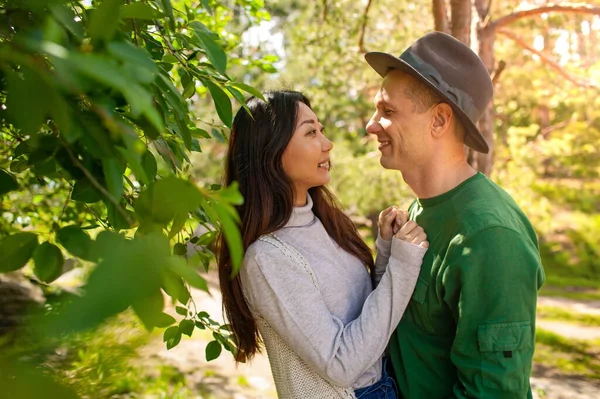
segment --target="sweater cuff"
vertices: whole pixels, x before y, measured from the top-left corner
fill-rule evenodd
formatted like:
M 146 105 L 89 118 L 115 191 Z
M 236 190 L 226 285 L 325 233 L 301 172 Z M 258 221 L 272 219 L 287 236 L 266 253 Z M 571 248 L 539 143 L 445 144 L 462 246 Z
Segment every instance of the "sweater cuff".
M 391 241 L 384 240 L 378 233 L 378 236 L 375 243 L 377 254 L 382 256 L 389 257 L 391 254 L 392 242 L 394 241 L 389 240 Z
M 424 256 L 428 249 L 412 243 L 393 237 L 392 239 L 391 252 L 391 256 L 399 260 L 404 265 L 411 268 L 415 268 L 419 271 Z

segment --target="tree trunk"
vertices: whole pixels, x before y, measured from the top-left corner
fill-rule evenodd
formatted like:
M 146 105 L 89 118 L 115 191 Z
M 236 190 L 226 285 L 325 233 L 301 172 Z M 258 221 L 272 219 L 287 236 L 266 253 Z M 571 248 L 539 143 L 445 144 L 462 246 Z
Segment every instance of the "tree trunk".
M 451 35 L 450 26 L 447 10 L 446 0 L 432 0 L 432 8 L 434 19 L 434 29 L 437 31 L 443 32 Z
M 488 154 L 478 153 L 477 167 L 479 171 L 489 176 L 491 172 L 494 158 L 494 111 L 494 104 L 492 99 L 483 114 L 479 122 L 479 129 L 489 145 L 489 150 Z M 478 29 L 479 55 L 489 72 L 493 73 L 495 61 L 493 49 L 495 38 L 495 34 L 492 30 Z
M 451 0 L 451 33 L 453 37 L 470 46 L 471 33 L 471 11 L 472 7 L 471 0 Z

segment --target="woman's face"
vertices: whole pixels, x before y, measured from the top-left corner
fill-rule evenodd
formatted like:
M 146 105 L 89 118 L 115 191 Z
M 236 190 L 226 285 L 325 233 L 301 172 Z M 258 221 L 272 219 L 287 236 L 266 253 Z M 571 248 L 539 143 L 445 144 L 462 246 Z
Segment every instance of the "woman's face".
M 329 153 L 333 147 L 333 143 L 324 136 L 324 128 L 319 121 L 315 113 L 305 103 L 299 103 L 298 115 L 294 132 L 291 139 L 283 153 L 282 160 L 284 171 L 293 184 L 295 191 L 295 205 L 301 205 L 305 203 L 306 193 L 310 188 L 327 184 L 330 179 L 330 172 Z

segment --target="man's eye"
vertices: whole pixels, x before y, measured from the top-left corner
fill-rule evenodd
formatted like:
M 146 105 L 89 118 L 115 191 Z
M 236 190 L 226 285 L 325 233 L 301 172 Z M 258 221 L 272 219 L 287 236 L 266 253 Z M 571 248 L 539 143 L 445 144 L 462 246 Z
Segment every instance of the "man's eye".
M 384 109 L 384 114 L 386 115 L 390 115 L 393 111 L 389 109 Z

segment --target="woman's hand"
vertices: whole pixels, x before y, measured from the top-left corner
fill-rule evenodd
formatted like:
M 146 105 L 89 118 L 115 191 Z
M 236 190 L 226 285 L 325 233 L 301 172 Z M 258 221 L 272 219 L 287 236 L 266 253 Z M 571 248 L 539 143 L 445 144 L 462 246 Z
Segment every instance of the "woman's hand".
M 429 243 L 427 240 L 427 236 L 422 227 L 418 225 L 415 221 L 409 221 L 404 223 L 400 229 L 396 232 L 394 236 L 398 239 L 410 242 L 416 245 L 418 245 L 424 248 L 429 248 Z
M 405 224 L 408 220 L 408 212 L 400 210 L 396 205 L 389 207 L 381 212 L 379 216 L 378 222 L 379 234 L 382 239 L 386 241 L 391 241 L 393 235 L 399 231 L 401 226 Z

